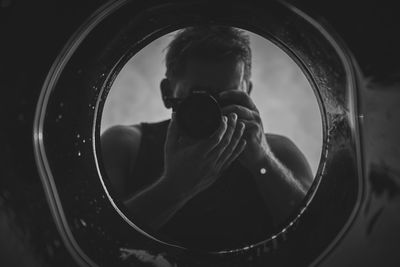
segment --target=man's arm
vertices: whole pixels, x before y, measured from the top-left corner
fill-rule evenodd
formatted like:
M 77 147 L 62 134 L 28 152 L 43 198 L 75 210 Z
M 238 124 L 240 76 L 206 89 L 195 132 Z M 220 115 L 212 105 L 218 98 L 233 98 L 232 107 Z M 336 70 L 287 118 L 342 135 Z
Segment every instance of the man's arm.
M 295 143 L 285 136 L 273 134 L 268 134 L 267 139 L 272 151 L 277 159 L 291 171 L 294 177 L 302 186 L 307 192 L 312 183 L 314 178 L 313 177 L 312 171 L 307 159 L 300 149 L 297 147 Z
M 225 117 L 219 129 L 211 138 L 199 141 L 191 140 L 180 134 L 174 113 L 168 129 L 165 147 L 165 166 L 163 175 L 151 185 L 132 196 L 126 197 L 130 193 L 125 191 L 126 180 L 135 178 L 130 176 L 130 168 L 135 163 L 140 142 L 137 134 L 124 127 L 111 130 L 102 136 L 103 152 L 105 161 L 106 170 L 115 189 L 124 198 L 124 202 L 131 216 L 140 227 L 153 232 L 158 230 L 190 199 L 213 184 L 220 175 L 221 171 L 241 154 L 247 143 L 241 139 L 245 126 L 242 122 L 237 123 L 237 117 L 233 116 Z
M 295 206 L 300 203 L 305 196 L 312 179 L 307 162 L 295 145 L 286 138 L 275 138 L 276 140 L 267 139 L 265 133 L 259 112 L 253 101 L 250 97 L 247 92 L 240 90 L 223 91 L 219 96 L 221 99 L 231 103 L 222 109 L 223 114 L 232 113 L 236 113 L 241 121 L 245 123 L 246 129 L 244 136 L 247 142 L 246 148 L 239 158 L 240 162 L 249 169 L 256 182 L 259 192 L 272 215 L 274 224 L 278 225 L 289 216 Z
M 126 189 L 127 179 L 136 179 L 132 175 L 132 171 L 135 165 L 141 142 L 141 130 L 138 125 L 133 127 L 125 126 L 114 126 L 103 133 L 101 137 L 103 157 L 106 171 L 114 191 L 126 206 L 130 214 L 136 223 L 146 230 L 156 230 L 164 224 L 185 204 L 186 196 L 178 194 L 170 184 L 165 182 L 165 177 L 161 177 L 147 187 L 133 195 Z
M 133 195 L 126 189 L 127 179 L 136 179 L 132 175 L 132 171 L 135 165 L 141 142 L 141 130 L 139 126 L 130 127 L 128 126 L 114 126 L 105 131 L 101 137 L 102 149 L 105 168 L 115 193 L 127 207 L 129 213 L 136 223 L 146 230 L 156 230 L 168 221 L 186 202 L 186 196 L 179 194 L 175 190 L 170 184 L 165 182 L 165 177 L 161 177 L 152 184 Z
M 268 142 L 271 149 L 267 153 L 265 157 L 254 164 L 251 171 L 256 182 L 261 196 L 273 216 L 273 220 L 275 225 L 282 223 L 292 213 L 294 208 L 303 200 L 313 180 L 311 169 L 306 159 L 303 154 L 291 140 L 285 137 L 277 135 L 269 135 Z
M 127 179 L 130 179 L 131 172 L 137 157 L 141 139 L 141 132 L 139 126 L 132 127 L 126 126 L 113 126 L 104 132 L 101 137 L 101 143 L 103 162 L 108 176 L 112 185 L 113 189 L 117 196 L 123 199 L 131 192 L 126 192 L 126 185 Z

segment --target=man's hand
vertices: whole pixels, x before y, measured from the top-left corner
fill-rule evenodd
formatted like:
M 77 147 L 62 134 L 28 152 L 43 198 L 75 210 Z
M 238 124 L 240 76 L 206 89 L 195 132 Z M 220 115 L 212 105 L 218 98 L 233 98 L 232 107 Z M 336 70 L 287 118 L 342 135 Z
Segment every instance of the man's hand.
M 231 164 L 243 151 L 246 146 L 246 142 L 242 137 L 245 127 L 245 123 L 237 121 L 238 116 L 232 113 L 227 116 L 223 116 L 222 122 L 218 130 L 214 133 L 212 137 L 204 140 L 194 140 L 181 134 L 178 127 L 175 114 L 173 112 L 167 135 L 165 146 L 165 168 L 163 176 L 166 182 L 171 183 L 176 191 L 174 192 L 190 198 L 213 184 L 219 176 L 221 171 Z
M 231 90 L 229 91 L 225 91 L 220 94 L 220 98 L 225 102 L 234 103 L 227 106 L 222 109 L 223 114 L 227 114 L 234 113 L 238 114 L 238 120 L 245 123 L 246 130 L 244 133 L 244 139 L 248 142 L 246 147 L 239 159 L 243 164 L 243 165 L 251 169 L 255 168 L 257 163 L 266 159 L 270 153 L 270 148 L 267 142 L 261 119 L 258 111 L 254 103 L 250 97 L 246 92 L 237 90 Z

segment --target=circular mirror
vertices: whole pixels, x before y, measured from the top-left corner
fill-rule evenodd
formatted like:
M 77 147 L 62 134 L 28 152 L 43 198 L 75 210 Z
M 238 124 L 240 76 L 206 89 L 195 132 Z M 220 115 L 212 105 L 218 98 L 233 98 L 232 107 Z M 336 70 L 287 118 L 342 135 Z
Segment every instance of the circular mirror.
M 103 109 L 101 123 L 102 158 L 111 186 L 108 190 L 125 205 L 126 216 L 135 224 L 157 239 L 187 248 L 209 251 L 231 250 L 245 247 L 265 240 L 284 227 L 297 211 L 312 183 L 320 162 L 322 147 L 322 119 L 317 96 L 302 70 L 291 57 L 269 40 L 257 34 L 236 28 L 216 26 L 204 27 L 190 27 L 169 33 L 153 41 L 133 56 L 123 67 L 112 84 Z M 201 138 L 190 136 L 184 129 L 175 115 L 171 123 L 171 113 L 186 117 L 201 129 L 201 118 L 190 114 L 187 109 L 175 108 L 172 100 L 186 102 L 189 96 L 198 100 L 198 90 L 215 98 L 221 111 L 219 128 L 210 136 Z M 193 101 L 189 104 L 195 110 L 207 117 L 211 107 L 201 101 L 197 106 Z

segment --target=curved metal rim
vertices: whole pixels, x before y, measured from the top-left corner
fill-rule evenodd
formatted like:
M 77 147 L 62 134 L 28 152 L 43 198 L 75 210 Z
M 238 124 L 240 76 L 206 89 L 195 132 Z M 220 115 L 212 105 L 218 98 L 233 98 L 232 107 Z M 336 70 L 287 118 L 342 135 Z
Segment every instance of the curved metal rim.
M 109 2 L 100 7 L 89 19 L 85 21 L 75 34 L 69 40 L 53 64 L 45 81 L 40 94 L 35 113 L 33 132 L 33 143 L 36 162 L 50 208 L 62 238 L 72 256 L 76 259 L 81 266 L 97 266 L 80 248 L 72 234 L 67 224 L 54 181 L 52 173 L 47 159 L 43 141 L 43 125 L 47 105 L 53 86 L 57 81 L 63 68 L 78 46 L 92 29 L 103 19 L 118 9 L 130 0 L 118 0 Z M 354 72 L 351 63 L 342 48 L 328 32 L 318 23 L 299 10 L 290 5 L 280 1 L 287 7 L 305 19 L 320 31 L 331 43 L 341 57 L 347 71 L 352 74 L 349 83 L 354 85 Z M 313 263 L 314 266 L 321 261 L 338 243 L 351 225 L 359 210 L 363 190 L 363 182 L 360 174 L 358 180 L 359 188 L 359 192 L 356 203 L 345 225 L 328 247 Z M 144 232 L 129 220 L 115 204 L 100 176 L 100 180 L 107 195 L 113 206 L 120 216 L 136 230 L 152 239 L 165 245 L 183 248 L 159 240 Z M 268 239 L 247 247 L 233 250 L 216 252 L 219 254 L 223 254 L 246 250 L 265 243 L 275 239 L 280 235 L 286 233 L 287 226 L 282 231 Z M 306 205 L 288 226 L 291 227 L 294 223 L 302 214 L 312 200 L 317 190 L 318 184 Z M 96 166 L 100 175 L 97 159 L 96 152 L 94 152 L 96 159 Z M 95 149 L 95 138 L 92 138 L 93 146 Z M 95 115 L 98 113 L 98 105 L 96 105 Z M 357 149 L 358 156 L 361 156 L 359 149 Z M 321 162 L 323 156 L 321 152 Z
M 294 12 L 298 14 L 319 30 L 329 41 L 332 46 L 333 46 L 340 57 L 346 71 L 348 79 L 347 84 L 352 85 L 355 90 L 350 90 L 353 103 L 354 104 L 350 106 L 354 109 L 352 113 L 356 116 L 351 118 L 355 128 L 356 137 L 355 139 L 356 145 L 357 167 L 358 173 L 357 177 L 358 191 L 357 198 L 350 215 L 341 230 L 339 231 L 334 239 L 325 249 L 309 266 L 316 266 L 338 245 L 354 222 L 360 210 L 361 205 L 365 192 L 365 186 L 363 178 L 362 157 L 360 139 L 361 135 L 360 134 L 357 113 L 358 115 L 357 88 L 357 81 L 356 77 L 360 74 L 361 70 L 359 68 L 350 52 L 338 35 L 331 29 L 327 30 L 327 25 L 322 25 L 299 9 L 282 1 L 282 3 Z
M 46 194 L 46 198 L 59 233 L 68 251 L 80 266 L 91 266 L 96 267 L 98 266 L 80 247 L 74 237 L 66 221 L 65 215 L 60 200 L 57 189 L 54 183 L 53 175 L 47 159 L 43 139 L 43 129 L 44 119 L 46 112 L 47 104 L 54 85 L 57 81 L 60 75 L 60 67 L 62 70 L 66 63 L 81 42 L 98 23 L 111 12 L 115 11 L 123 4 L 124 0 L 119 0 L 106 3 L 95 11 L 70 38 L 52 65 L 43 85 L 38 100 L 35 112 L 33 127 L 33 146 L 37 168 Z

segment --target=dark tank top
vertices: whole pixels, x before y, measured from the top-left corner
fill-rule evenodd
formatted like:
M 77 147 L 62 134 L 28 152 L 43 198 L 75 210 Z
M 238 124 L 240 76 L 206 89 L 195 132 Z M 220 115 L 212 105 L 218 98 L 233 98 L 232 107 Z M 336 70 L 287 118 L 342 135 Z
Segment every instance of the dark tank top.
M 188 201 L 157 234 L 160 239 L 172 241 L 186 247 L 211 250 L 231 249 L 249 245 L 262 240 L 269 236 L 272 231 L 272 224 L 269 212 L 257 190 L 256 185 L 249 171 L 238 162 L 234 162 L 217 180 L 214 184 Z M 156 123 L 141 123 L 142 138 L 137 160 L 133 172 L 133 176 L 128 185 L 128 190 L 133 193 L 143 189 L 156 181 L 163 174 L 164 154 L 164 144 L 169 123 L 169 120 Z

